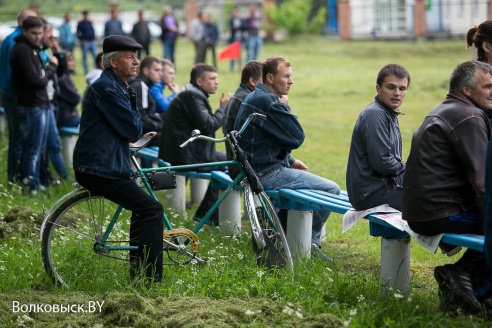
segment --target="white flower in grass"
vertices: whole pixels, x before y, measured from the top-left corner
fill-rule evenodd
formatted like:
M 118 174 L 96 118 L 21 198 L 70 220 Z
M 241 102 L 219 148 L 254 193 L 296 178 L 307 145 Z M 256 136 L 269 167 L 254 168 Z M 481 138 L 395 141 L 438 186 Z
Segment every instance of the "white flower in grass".
M 351 321 L 349 320 L 343 322 L 344 327 L 348 327 L 349 326 Z
M 395 293 L 394 296 L 396 299 L 400 299 L 404 298 L 404 295 L 403 295 L 399 293 Z
M 363 295 L 359 295 L 357 298 L 358 303 L 359 302 L 363 302 L 365 299 Z
M 181 285 L 185 282 L 181 279 L 178 279 L 175 283 L 178 285 Z
M 244 257 L 244 254 L 241 252 L 240 251 L 237 255 L 237 256 L 241 261 Z
M 216 253 L 216 251 L 212 249 L 213 250 L 209 250 L 208 254 L 211 255 L 217 254 Z
M 351 316 L 355 316 L 357 313 L 357 309 L 352 309 L 351 311 L 350 309 L 349 315 Z
M 259 278 L 263 278 L 261 277 L 266 273 L 264 271 L 260 270 L 258 272 L 257 270 L 257 275 Z

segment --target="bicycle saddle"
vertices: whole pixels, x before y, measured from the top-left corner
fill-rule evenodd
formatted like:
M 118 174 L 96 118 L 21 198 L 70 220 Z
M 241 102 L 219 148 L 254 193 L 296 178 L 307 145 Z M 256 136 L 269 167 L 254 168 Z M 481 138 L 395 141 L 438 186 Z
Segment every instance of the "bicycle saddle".
M 140 149 L 144 147 L 149 143 L 152 138 L 156 136 L 157 132 L 152 131 L 143 135 L 136 141 L 132 143 L 129 143 L 129 147 L 133 149 Z

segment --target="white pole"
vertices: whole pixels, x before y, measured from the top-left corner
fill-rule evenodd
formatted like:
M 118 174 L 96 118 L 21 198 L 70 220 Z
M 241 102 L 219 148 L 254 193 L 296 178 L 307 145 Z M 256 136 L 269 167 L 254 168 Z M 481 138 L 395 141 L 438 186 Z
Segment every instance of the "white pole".
M 400 239 L 391 239 L 381 238 L 381 269 L 380 273 L 381 285 L 380 289 L 381 295 L 389 295 L 393 293 L 399 292 L 404 294 L 408 294 L 410 287 L 410 238 Z
M 300 258 L 305 257 L 310 258 L 311 254 L 312 227 L 313 215 L 313 211 L 305 211 L 289 210 L 287 218 L 287 242 L 291 251 L 293 258 Z

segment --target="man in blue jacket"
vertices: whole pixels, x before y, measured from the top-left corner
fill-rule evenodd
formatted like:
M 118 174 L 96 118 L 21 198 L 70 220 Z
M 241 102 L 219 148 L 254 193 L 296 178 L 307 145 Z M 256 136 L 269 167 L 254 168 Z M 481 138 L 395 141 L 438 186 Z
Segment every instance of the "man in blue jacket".
M 263 83 L 257 82 L 256 89 L 245 98 L 239 110 L 234 127 L 238 131 L 251 113 L 260 113 L 266 115 L 266 120 L 253 120 L 238 140 L 241 147 L 247 154 L 249 161 L 259 178 L 265 189 L 311 189 L 320 190 L 336 194 L 341 193 L 338 185 L 332 181 L 307 172 L 308 166 L 301 161 L 291 156 L 291 151 L 300 147 L 305 139 L 304 132 L 297 117 L 291 113 L 291 108 L 280 99 L 287 95 L 293 82 L 291 65 L 285 58 L 277 57 L 269 57 L 263 65 L 262 74 Z M 320 243 L 322 227 L 331 212 L 323 210 L 313 212 L 312 237 L 312 255 L 328 262 L 332 260 L 322 253 Z
M 10 63 L 10 57 L 11 51 L 16 43 L 15 38 L 22 33 L 22 24 L 25 19 L 30 16 L 36 17 L 36 13 L 30 9 L 22 9 L 17 16 L 18 25 L 16 29 L 2 41 L 0 53 L 0 84 L 2 103 L 7 115 L 9 140 L 7 168 L 8 182 L 17 182 L 19 171 L 19 165 L 22 148 L 19 137 L 18 120 L 16 107 L 17 103 L 16 94 L 12 79 L 12 71 Z
M 73 166 L 77 182 L 92 193 L 101 195 L 126 209 L 132 211 L 130 227 L 130 245 L 138 247 L 138 252 L 130 251 L 131 272 L 133 277 L 142 270 L 150 282 L 158 282 L 162 280 L 163 216 L 163 207 L 139 186 L 132 178 L 133 172 L 130 165 L 130 155 L 129 142 L 138 140 L 142 133 L 142 123 L 137 105 L 136 93 L 127 83 L 128 79 L 137 75 L 138 65 L 137 53 L 142 47 L 132 39 L 122 36 L 109 36 L 103 40 L 103 58 L 104 70 L 99 79 L 89 86 L 83 99 L 79 138 L 74 149 Z

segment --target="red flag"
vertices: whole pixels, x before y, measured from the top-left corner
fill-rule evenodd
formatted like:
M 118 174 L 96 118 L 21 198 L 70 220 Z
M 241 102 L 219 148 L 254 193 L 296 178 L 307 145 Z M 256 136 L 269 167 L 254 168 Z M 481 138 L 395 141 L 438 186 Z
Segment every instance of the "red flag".
M 240 41 L 236 41 L 231 44 L 219 53 L 218 59 L 219 61 L 223 60 L 232 59 L 237 59 L 241 58 L 241 43 Z

